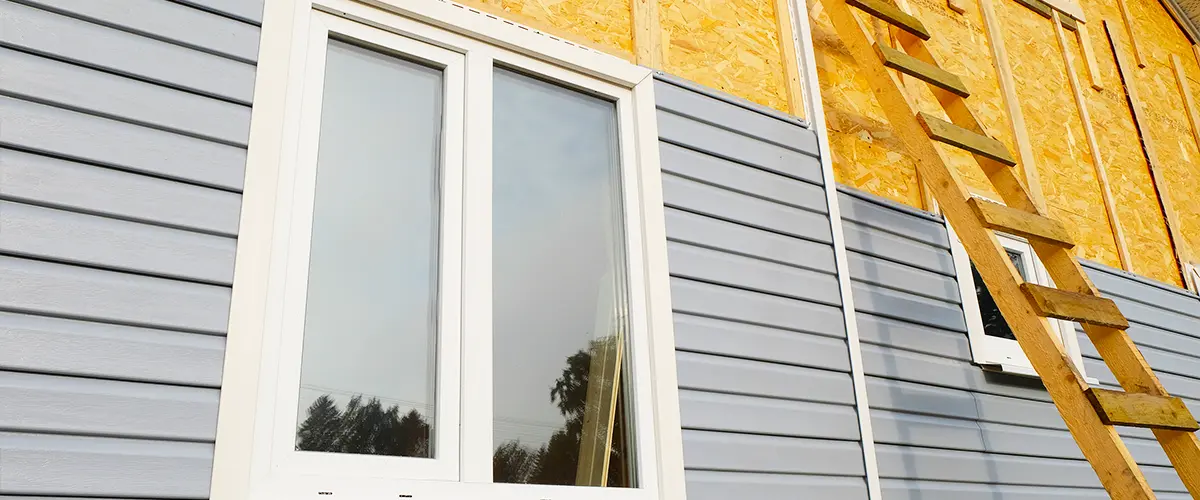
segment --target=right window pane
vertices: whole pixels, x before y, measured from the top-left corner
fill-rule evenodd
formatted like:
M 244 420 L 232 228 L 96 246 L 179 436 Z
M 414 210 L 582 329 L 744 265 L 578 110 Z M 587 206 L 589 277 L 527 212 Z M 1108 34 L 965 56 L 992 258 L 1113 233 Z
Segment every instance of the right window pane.
M 616 103 L 500 68 L 494 77 L 493 230 L 494 478 L 495 482 L 620 487 L 636 486 L 627 356 L 629 330 Z

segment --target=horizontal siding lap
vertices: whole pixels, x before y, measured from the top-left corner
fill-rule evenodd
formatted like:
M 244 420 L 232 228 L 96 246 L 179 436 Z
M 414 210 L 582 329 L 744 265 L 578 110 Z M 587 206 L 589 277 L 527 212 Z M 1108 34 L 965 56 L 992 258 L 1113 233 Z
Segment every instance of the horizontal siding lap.
M 823 190 L 820 186 L 711 156 L 697 151 L 663 142 L 660 146 L 661 167 L 662 171 L 766 199 L 781 204 L 822 213 L 828 212 Z
M 668 207 L 665 212 L 666 225 L 671 229 L 667 240 L 687 243 L 698 246 L 716 249 L 732 254 L 742 255 L 811 270 L 833 273 L 835 268 L 833 250 L 829 245 L 783 235 Z
M 240 146 L 246 146 L 251 110 L 245 106 L 153 84 L 22 52 L 0 48 L 0 93 L 121 120 L 213 139 Z
M 819 164 L 813 156 L 721 128 L 698 122 L 670 112 L 658 112 L 658 129 L 660 138 L 664 141 L 714 156 L 788 176 L 794 177 L 821 184 L 821 179 L 810 166 Z
M 690 389 L 731 394 L 739 394 L 780 399 L 854 405 L 854 399 L 849 374 L 724 357 L 717 355 L 680 352 L 677 356 L 677 366 L 681 389 Z
M 804 153 L 816 156 L 817 147 L 816 134 L 812 131 L 788 122 L 706 96 L 670 83 L 659 80 L 655 84 L 655 104 L 657 108 L 696 120 Z M 816 176 L 820 175 L 818 166 Z
M 218 394 L 216 389 L 184 387 L 7 372 L 0 373 L 0 428 L 5 431 L 67 433 L 75 435 L 114 435 L 143 438 L 199 441 L 212 441 L 215 437 Z
M 236 236 L 239 222 L 241 195 L 194 185 L 11 150 L 2 150 L 0 154 L 0 199 L 10 200 L 112 217 L 229 236 Z
M 916 217 L 903 211 L 896 210 L 843 193 L 839 193 L 839 206 L 842 212 L 843 219 L 852 221 L 864 225 L 903 236 L 942 249 L 949 249 L 949 244 L 948 234 L 942 224 L 926 219 Z
M 847 253 L 847 263 L 851 278 L 859 282 L 880 286 L 953 304 L 960 304 L 961 296 L 957 280 L 943 275 L 872 257 L 853 251 Z
M 679 243 L 668 243 L 668 253 L 671 275 L 792 298 L 837 306 L 841 304 L 836 277 L 832 275 L 770 262 Z
M 822 214 L 777 204 L 770 201 L 668 174 L 664 174 L 662 180 L 666 206 L 680 209 L 783 234 L 829 244 L 832 240 L 827 217 Z
M 0 136 L 0 145 L 42 152 L 154 175 L 193 182 L 230 190 L 241 191 L 246 155 L 245 149 L 62 109 L 0 96 L 0 115 L 5 117 L 4 129 Z M 121 144 L 121 148 L 113 148 L 112 144 Z
M 918 241 L 843 219 L 843 228 L 848 250 L 880 259 L 895 262 L 930 271 L 952 277 L 956 275 L 953 260 L 949 252 L 931 251 L 934 247 Z
M 211 11 L 256 24 L 261 24 L 262 18 L 263 3 L 261 0 L 257 1 L 233 0 L 175 0 L 180 3 Z
M 697 282 L 680 278 L 671 278 L 672 300 L 675 311 L 701 316 L 714 317 L 753 324 L 833 337 L 845 337 L 844 319 L 838 307 L 815 304 L 772 295 Z
M 718 471 L 686 471 L 685 476 L 687 487 L 687 499 L 692 500 L 767 499 L 793 499 L 802 494 L 802 498 L 852 500 L 867 500 L 868 496 L 865 480 L 860 477 L 829 477 L 806 475 L 722 472 Z
M 956 304 L 930 299 L 907 293 L 883 288 L 876 286 L 856 282 L 852 284 L 856 309 L 877 315 L 950 330 L 966 332 L 966 324 L 961 307 Z
M 681 313 L 675 313 L 674 330 L 677 350 L 691 352 L 714 354 L 725 356 L 801 366 L 806 366 L 844 372 L 850 372 L 849 356 L 843 339 L 820 336 Z
M 0 44 L 54 57 L 120 74 L 124 74 L 246 104 L 251 103 L 255 70 L 254 65 L 172 44 L 38 9 L 9 2 L 0 3 Z
M 29 315 L 0 312 L 0 345 L 19 345 L 21 349 L 0 349 L 0 369 L 205 387 L 219 387 L 225 340 L 221 337 Z
M 683 432 L 685 444 L 684 455 L 689 467 L 694 470 L 732 471 L 843 476 L 861 476 L 865 474 L 861 446 L 855 442 L 734 434 L 689 430 Z
M 207 499 L 212 466 L 213 445 L 205 443 L 187 443 L 92 437 L 0 433 L 0 493 L 16 495 L 76 496 L 82 493 L 98 497 Z
M 0 288 L 0 307 L 16 312 L 24 312 L 144 326 L 217 334 L 223 334 L 227 328 L 230 292 L 228 287 L 191 283 L 43 262 L 0 256 L 0 282 L 7 285 Z
M 232 238 L 202 234 L 167 228 L 9 202 L 0 202 L 0 252 L 106 268 L 231 285 L 236 242 Z
M 850 406 L 705 392 L 684 389 L 680 391 L 682 428 L 742 433 L 843 440 L 859 440 L 859 430 L 854 407 Z
M 82 2 L 70 0 L 17 0 L 24 3 L 86 19 L 96 23 L 116 27 L 121 29 L 252 63 L 256 61 L 259 37 L 259 30 L 256 26 L 175 3 L 159 0 L 110 0 L 102 2 Z

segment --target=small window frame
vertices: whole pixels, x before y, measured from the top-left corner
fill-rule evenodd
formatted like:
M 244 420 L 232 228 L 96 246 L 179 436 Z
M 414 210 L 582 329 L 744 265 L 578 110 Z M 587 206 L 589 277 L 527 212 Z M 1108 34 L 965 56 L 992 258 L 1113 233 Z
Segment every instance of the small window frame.
M 587 49 L 446 1 L 368 0 L 268 0 L 262 44 L 279 58 L 262 62 L 258 77 L 220 410 L 211 494 L 213 499 L 315 498 L 320 496 L 450 498 L 653 500 L 684 496 L 682 442 L 676 374 L 652 71 L 611 56 Z M 492 483 L 491 365 L 491 254 L 469 249 L 491 246 L 491 120 L 470 119 L 473 108 L 491 112 L 492 69 L 500 66 L 616 103 L 630 322 L 629 354 L 638 485 L 637 489 Z M 325 59 L 330 38 L 442 68 L 446 105 L 440 229 L 437 400 L 437 459 L 348 455 L 294 451 L 298 396 L 302 336 L 286 333 L 302 331 L 310 232 Z
M 970 258 L 965 248 L 947 220 L 951 250 L 965 316 L 973 362 L 987 370 L 1007 373 L 1029 377 L 1039 377 L 1017 341 L 986 335 L 976 291 Z M 996 237 L 1005 249 L 1020 255 L 1028 272 L 1033 275 L 1028 278 L 1031 283 L 1052 287 L 1054 282 L 1026 239 L 1017 236 L 996 232 Z M 1063 347 L 1079 371 L 1086 377 L 1078 336 L 1074 323 L 1062 320 L 1048 319 L 1049 326 L 1060 336 Z

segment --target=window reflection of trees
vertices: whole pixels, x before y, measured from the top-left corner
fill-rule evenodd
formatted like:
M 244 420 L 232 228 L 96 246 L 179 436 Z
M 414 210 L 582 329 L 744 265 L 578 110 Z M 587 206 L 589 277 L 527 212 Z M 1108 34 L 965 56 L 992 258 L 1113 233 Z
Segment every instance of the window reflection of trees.
M 431 428 L 425 416 L 415 409 L 402 414 L 398 404 L 385 408 L 378 398 L 364 399 L 363 394 L 352 397 L 341 409 L 330 393 L 319 397 L 308 407 L 306 419 L 298 425 L 296 450 L 309 451 L 430 458 L 431 454 L 430 439 Z M 586 418 L 588 411 L 589 376 L 594 356 L 611 349 L 617 337 L 608 337 L 592 342 L 587 350 L 581 350 L 568 357 L 561 375 L 550 389 L 549 397 L 565 419 L 564 425 L 552 434 L 546 443 L 536 448 L 514 440 L 503 443 L 494 450 L 493 473 L 495 482 L 561 485 L 576 485 Z M 617 388 L 606 487 L 631 487 L 631 479 L 625 404 L 625 385 L 622 380 Z M 610 391 L 614 379 L 599 380 Z

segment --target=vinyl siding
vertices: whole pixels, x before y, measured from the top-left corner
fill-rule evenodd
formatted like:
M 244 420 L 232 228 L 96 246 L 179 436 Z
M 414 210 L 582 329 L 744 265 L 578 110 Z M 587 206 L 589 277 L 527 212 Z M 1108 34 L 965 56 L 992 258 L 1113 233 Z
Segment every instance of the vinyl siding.
M 807 498 L 866 499 L 865 473 L 824 186 L 813 133 L 796 122 L 771 116 L 662 79 L 656 85 L 669 259 L 673 299 L 688 498 L 698 500 L 744 497 L 764 500 L 792 498 L 805 490 Z
M 942 219 L 844 188 L 840 196 L 846 230 L 858 236 L 847 238 L 872 420 L 884 497 L 890 500 L 997 500 L 1108 499 L 1038 380 L 984 371 L 973 364 L 945 230 Z M 1188 399 L 1194 409 L 1200 399 L 1200 313 L 1200 299 L 1093 263 L 1084 264 L 1101 291 L 1115 299 L 1134 324 L 1130 332 L 1169 390 Z M 1162 500 L 1189 498 L 1159 446 L 1144 429 L 1120 429 L 1128 446 Z M 1085 335 L 1079 341 L 1085 353 L 1087 374 L 1110 386 L 1113 382 Z
M 205 498 L 208 494 L 219 390 L 258 45 L 261 0 L 112 0 L 103 2 L 64 0 L 0 0 L 0 497 Z

